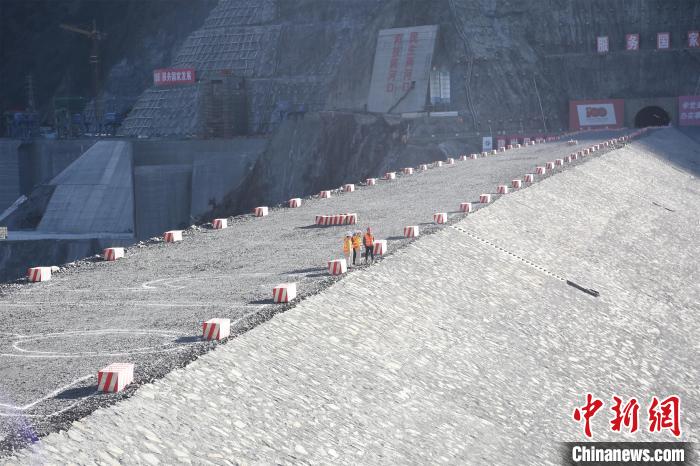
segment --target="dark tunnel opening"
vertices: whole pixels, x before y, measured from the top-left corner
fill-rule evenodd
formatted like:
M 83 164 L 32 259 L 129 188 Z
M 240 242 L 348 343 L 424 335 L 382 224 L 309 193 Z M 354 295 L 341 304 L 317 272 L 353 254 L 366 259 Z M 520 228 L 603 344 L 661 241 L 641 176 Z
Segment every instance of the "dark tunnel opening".
M 660 107 L 656 106 L 649 106 L 641 109 L 635 117 L 635 127 L 640 128 L 654 126 L 666 126 L 670 123 L 671 119 L 668 113 Z

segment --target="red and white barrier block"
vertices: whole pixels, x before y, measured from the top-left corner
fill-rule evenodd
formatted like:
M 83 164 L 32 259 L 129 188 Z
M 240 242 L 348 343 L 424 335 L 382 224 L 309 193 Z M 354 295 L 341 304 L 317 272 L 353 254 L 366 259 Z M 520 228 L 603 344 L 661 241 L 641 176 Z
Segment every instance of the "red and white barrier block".
M 562 159 L 556 159 L 555 161 L 555 165 L 558 166 L 563 166 L 564 164 L 564 160 Z
M 120 247 L 113 247 L 104 249 L 103 253 L 103 257 L 105 261 L 115 261 L 119 259 L 124 258 L 124 248 Z
M 128 385 L 133 382 L 134 363 L 113 363 L 98 371 L 97 375 L 98 383 L 97 387 L 98 391 L 112 393 L 122 391 Z
M 166 231 L 164 234 L 164 240 L 169 243 L 178 242 L 182 241 L 182 231 L 180 230 L 172 230 L 170 231 Z
M 546 172 L 546 167 L 541 166 L 537 166 L 536 169 L 536 174 L 539 175 L 544 175 Z
M 578 159 L 578 157 L 577 153 L 572 153 L 572 155 L 571 153 L 569 157 L 571 161 L 576 160 Z
M 447 222 L 447 213 L 443 212 L 438 212 L 440 213 L 434 213 L 433 215 L 433 219 L 434 223 L 439 224 L 443 224 Z
M 47 281 L 51 280 L 52 276 L 52 267 L 31 267 L 33 268 L 28 268 L 27 277 L 30 282 L 40 282 Z
M 422 171 L 427 171 L 428 169 L 428 165 L 426 164 L 420 164 L 419 166 L 419 170 Z
M 354 192 L 355 190 L 355 185 L 353 184 L 345 184 L 343 187 L 343 192 Z
M 467 155 L 461 155 L 459 159 L 460 161 L 464 161 L 468 160 L 468 159 Z
M 509 191 L 509 189 L 507 185 L 498 185 L 497 188 L 497 194 L 507 194 Z
M 470 155 L 470 157 L 473 161 L 474 160 L 478 159 L 479 155 L 475 153 L 474 153 Z
M 403 168 L 403 174 L 406 175 L 411 175 L 414 173 L 414 169 L 411 167 L 407 167 Z
M 339 259 L 333 260 L 328 261 L 328 269 L 330 274 L 335 276 L 343 274 L 347 272 L 347 263 L 345 259 Z
M 513 149 L 513 145 L 512 144 L 508 144 L 506 147 L 507 150 L 511 150 Z
M 525 174 L 524 181 L 528 183 L 533 183 L 534 181 L 534 174 Z
M 455 163 L 455 162 L 454 158 L 447 158 L 446 160 L 446 164 L 449 165 L 454 165 Z
M 501 153 L 506 151 L 506 148 L 502 146 L 502 148 L 501 146 L 498 150 L 498 152 L 502 152 Z
M 482 157 L 486 157 L 488 156 L 488 152 L 484 151 L 482 151 L 481 155 Z
M 357 224 L 357 220 L 358 218 L 357 213 L 347 213 L 342 215 L 345 215 L 344 224 L 348 225 Z
M 460 211 L 466 213 L 470 213 L 473 211 L 473 207 L 471 202 L 464 202 L 460 203 Z
M 385 172 L 384 179 L 387 180 L 395 180 L 396 176 L 396 172 L 387 172 L 386 174 Z
M 291 301 L 295 299 L 297 292 L 296 287 L 296 283 L 286 283 L 280 284 L 273 288 L 273 299 L 274 303 L 286 303 Z
M 553 170 L 555 166 L 555 163 L 550 161 L 551 162 L 546 162 L 545 167 L 548 170 Z
M 520 189 L 522 186 L 522 180 L 518 179 L 513 179 L 511 183 L 512 188 L 515 189 Z
M 434 167 L 442 167 L 443 165 L 443 161 L 435 161 L 433 164 Z
M 336 215 L 316 215 L 315 220 L 315 224 L 321 226 L 342 225 L 346 224 L 347 219 L 347 215 L 343 214 Z M 356 220 L 356 213 L 355 215 L 355 222 Z
M 416 226 L 408 226 L 404 227 L 404 237 L 409 238 L 418 237 L 420 234 L 419 226 L 415 225 Z
M 288 201 L 288 206 L 291 208 L 297 208 L 301 207 L 302 201 L 302 199 L 300 198 L 293 198 Z
M 203 323 L 202 326 L 203 332 L 202 337 L 207 340 L 221 340 L 230 337 L 230 319 L 220 318 L 213 318 Z
M 228 227 L 227 220 L 226 218 L 217 218 L 212 221 L 212 225 L 213 229 L 218 229 L 216 230 L 225 229 Z
M 376 185 L 377 181 L 377 179 L 375 178 L 368 178 L 367 180 L 366 178 L 366 183 L 368 186 L 372 186 Z
M 379 255 L 383 255 L 386 253 L 387 249 L 387 241 L 385 240 L 376 240 L 375 239 L 374 244 L 373 252 L 375 256 Z
M 495 150 L 491 150 L 490 155 L 497 155 L 498 151 L 497 153 L 497 150 L 493 149 Z
M 254 215 L 257 217 L 263 217 L 268 215 L 269 211 L 268 207 L 266 206 L 259 206 L 261 207 L 256 207 L 254 210 Z
M 491 201 L 491 195 L 489 194 L 481 194 L 479 200 L 479 202 L 483 204 L 490 203 Z
M 324 191 L 320 191 L 319 196 L 321 198 L 331 198 L 331 191 L 329 190 L 322 190 Z

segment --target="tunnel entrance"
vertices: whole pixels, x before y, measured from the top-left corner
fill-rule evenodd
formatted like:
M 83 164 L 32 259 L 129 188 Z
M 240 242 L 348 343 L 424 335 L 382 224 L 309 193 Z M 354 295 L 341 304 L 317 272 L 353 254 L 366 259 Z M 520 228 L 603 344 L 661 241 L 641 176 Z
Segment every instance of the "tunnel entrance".
M 671 120 L 670 116 L 663 108 L 656 106 L 649 106 L 641 109 L 635 117 L 635 127 L 639 128 L 651 126 L 665 126 L 669 124 Z

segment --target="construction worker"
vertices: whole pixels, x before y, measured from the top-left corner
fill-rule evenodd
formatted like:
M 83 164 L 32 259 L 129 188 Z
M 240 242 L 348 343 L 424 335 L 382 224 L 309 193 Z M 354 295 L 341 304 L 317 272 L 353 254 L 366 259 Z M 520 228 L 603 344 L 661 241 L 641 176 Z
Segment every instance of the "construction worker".
M 368 227 L 366 232 L 364 236 L 365 254 L 365 263 L 368 262 L 370 255 L 373 263 L 374 259 L 374 255 L 373 253 L 374 247 L 374 237 L 372 233 L 371 227 Z
M 353 265 L 356 265 L 356 260 L 359 255 L 361 258 L 361 254 L 360 250 L 362 241 L 362 236 L 361 238 L 362 232 L 360 231 L 355 231 L 354 235 L 352 236 L 353 258 Z
M 350 262 L 349 261 L 350 252 L 352 248 L 352 236 L 350 232 L 347 232 L 343 241 L 343 250 L 346 262 L 346 264 Z

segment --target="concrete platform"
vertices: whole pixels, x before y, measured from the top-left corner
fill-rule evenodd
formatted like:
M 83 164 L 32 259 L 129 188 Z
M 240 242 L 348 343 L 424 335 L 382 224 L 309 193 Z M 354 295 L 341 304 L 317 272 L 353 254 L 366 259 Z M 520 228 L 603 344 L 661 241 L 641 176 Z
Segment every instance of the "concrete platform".
M 138 391 L 132 400 L 98 412 L 77 425 L 89 428 L 74 435 L 85 440 L 78 455 L 62 433 L 48 436 L 45 445 L 61 445 L 54 459 L 70 453 L 73 461 L 88 462 L 101 452 L 113 451 L 124 462 L 148 461 L 143 440 L 168 455 L 202 457 L 219 454 L 213 445 L 224 438 L 232 459 L 267 462 L 303 451 L 320 461 L 357 463 L 361 452 L 370 463 L 378 451 L 374 438 L 380 439 L 397 461 L 414 455 L 416 463 L 439 451 L 459 460 L 468 420 L 471 432 L 491 438 L 501 427 L 486 422 L 472 399 L 453 417 L 454 397 L 441 392 L 485 393 L 503 383 L 507 394 L 513 368 L 535 370 L 523 349 L 536 342 L 515 343 L 520 336 L 514 329 L 499 333 L 513 309 L 527 321 L 534 339 L 542 327 L 541 352 L 556 358 L 560 348 L 546 345 L 552 334 L 548 319 L 587 307 L 590 297 L 519 261 L 509 264 L 500 251 L 452 228 L 414 243 L 376 267 L 353 272 L 335 286 L 162 381 Z M 345 227 L 322 229 L 311 226 L 318 208 L 354 212 L 381 237 L 388 238 L 390 252 L 411 243 L 402 237 L 403 225 L 420 223 L 423 236 L 444 228 L 430 225 L 435 209 L 457 212 L 460 201 L 471 200 L 539 164 L 570 152 L 564 143 L 533 146 L 495 157 L 468 161 L 321 200 L 305 200 L 301 209 L 273 209 L 267 218 L 235 218 L 227 230 L 187 233 L 183 243 L 130 249 L 124 261 L 80 267 L 55 277 L 51 286 L 5 288 L 1 312 L 10 334 L 0 357 L 22 362 L 24 370 L 1 369 L 2 390 L 15 406 L 4 414 L 22 420 L 37 433 L 47 432 L 115 399 L 91 394 L 93 368 L 102 366 L 113 352 L 123 353 L 137 368 L 137 384 L 143 384 L 191 358 L 205 345 L 186 338 L 200 332 L 198 324 L 214 315 L 232 320 L 232 333 L 237 336 L 285 308 L 269 304 L 270 285 L 296 280 L 304 298 L 336 281 L 325 274 L 326 260 L 339 254 Z M 579 188 L 574 175 L 587 177 L 585 168 L 619 155 L 595 155 L 573 165 L 570 170 L 500 199 L 468 219 L 464 225 L 507 203 L 507 229 L 523 237 L 521 257 L 538 255 L 526 247 L 550 226 L 556 240 L 536 247 L 555 249 L 564 257 L 574 237 L 585 244 L 608 237 L 593 229 L 566 230 L 567 223 L 580 215 L 579 209 L 558 208 L 573 202 L 596 211 L 603 196 L 593 196 L 590 205 L 583 202 L 591 184 Z M 120 447 L 106 436 L 120 429 L 109 422 L 114 412 L 123 413 L 122 421 L 139 412 L 138 424 L 152 432 L 148 440 L 125 433 L 138 447 Z M 369 415 L 389 408 L 388 398 L 411 386 L 417 380 L 416 402 L 374 425 Z M 543 260 L 543 266 L 562 276 L 572 275 L 602 292 L 589 309 L 595 312 L 610 292 L 598 272 L 580 277 Z M 678 200 L 678 211 L 688 211 L 684 199 L 665 183 L 652 185 L 659 196 Z M 456 443 L 418 452 L 420 434 L 431 428 L 430 443 L 455 438 Z M 209 430 L 208 407 L 232 413 L 215 426 L 222 432 Z M 558 371 L 536 379 L 554 394 L 561 390 Z M 697 182 L 669 166 L 663 173 L 691 186 Z M 614 223 L 620 204 L 613 196 L 610 211 L 601 210 Z M 482 385 L 473 373 L 493 370 L 493 380 Z M 408 361 L 423 361 L 408 375 L 397 370 Z M 681 295 L 693 296 L 679 281 L 671 281 Z M 560 432 L 567 432 L 570 414 L 556 425 Z M 317 426 L 305 413 L 317 411 L 320 417 Z M 606 175 L 619 177 L 619 171 L 604 166 Z M 483 224 L 499 231 L 504 225 L 490 221 Z M 489 333 L 472 331 L 482 321 Z M 524 195 L 535 190 L 542 196 L 527 200 Z M 479 370 L 466 371 L 463 364 L 477 364 Z M 652 189 L 638 183 L 624 189 Z M 201 373 L 215 374 L 211 380 L 197 378 Z M 206 435 L 211 441 L 194 437 L 193 431 Z M 174 432 L 190 435 L 188 439 L 177 439 Z M 16 311 L 32 307 L 31 316 Z M 222 364 L 223 373 L 207 367 Z M 340 456 L 335 461 L 326 443 Z M 36 354 L 17 354 L 16 347 Z M 527 227 L 519 230 L 519 214 Z M 442 435 L 440 428 L 460 435 Z M 80 346 L 70 338 L 79 333 Z M 534 427 L 516 423 L 515 429 Z

